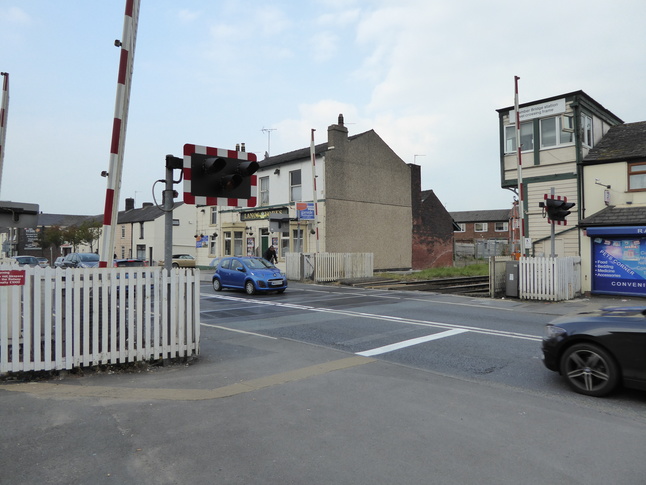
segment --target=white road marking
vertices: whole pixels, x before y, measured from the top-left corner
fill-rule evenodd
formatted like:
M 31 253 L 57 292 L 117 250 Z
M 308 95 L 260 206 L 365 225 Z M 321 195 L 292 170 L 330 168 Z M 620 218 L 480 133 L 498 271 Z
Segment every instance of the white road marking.
M 291 304 L 272 301 L 253 300 L 237 297 L 221 295 L 208 295 L 207 298 L 221 299 L 240 302 L 243 301 L 253 305 L 266 305 L 325 313 L 342 315 L 359 318 L 366 318 L 387 321 L 391 321 L 409 325 L 422 326 L 447 329 L 461 329 L 475 333 L 534 341 L 541 341 L 541 337 L 533 335 L 507 331 L 490 329 L 486 329 L 478 327 L 422 320 L 410 319 L 401 317 L 381 315 L 362 312 L 357 312 L 346 310 L 338 310 Z
M 407 340 L 384 346 L 361 352 L 357 352 L 356 355 L 367 357 L 378 355 L 427 342 L 467 332 L 469 331 L 465 329 L 453 329 L 450 330 L 412 339 Z
M 204 323 L 200 323 L 200 325 L 209 327 L 216 328 L 233 332 L 262 337 L 277 340 L 277 338 L 253 332 L 245 331 L 222 326 L 218 325 L 208 324 Z

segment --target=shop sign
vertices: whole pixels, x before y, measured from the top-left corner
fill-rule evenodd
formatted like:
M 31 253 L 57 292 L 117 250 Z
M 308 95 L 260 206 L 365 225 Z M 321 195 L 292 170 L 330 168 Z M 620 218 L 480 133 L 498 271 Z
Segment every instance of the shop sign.
M 300 202 L 296 204 L 296 208 L 298 215 L 298 220 L 315 220 L 315 208 L 314 203 L 310 202 L 304 203 L 306 202 Z
M 240 220 L 245 221 L 264 220 L 269 219 L 271 215 L 280 214 L 286 214 L 288 213 L 286 209 L 279 209 L 281 210 L 261 211 L 246 211 L 240 213 Z
M 646 296 L 646 237 L 609 237 L 599 236 L 592 239 L 593 261 L 593 269 L 592 288 L 593 292 L 628 295 Z

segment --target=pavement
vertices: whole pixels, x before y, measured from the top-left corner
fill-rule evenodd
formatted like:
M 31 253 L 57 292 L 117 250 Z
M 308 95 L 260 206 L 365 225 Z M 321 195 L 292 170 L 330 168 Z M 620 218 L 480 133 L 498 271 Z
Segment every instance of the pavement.
M 202 333 L 200 358 L 193 364 L 183 363 L 163 367 L 135 366 L 126 371 L 105 369 L 28 382 L 18 380 L 0 382 L 0 484 L 173 484 L 196 483 L 243 484 L 449 484 L 641 483 L 646 472 L 642 455 L 644 424 L 585 406 L 580 409 L 580 421 L 568 422 L 568 434 L 560 432 L 565 418 L 562 399 L 428 372 L 322 347 L 250 333 L 236 332 L 214 326 Z M 530 311 L 556 315 L 618 305 L 642 304 L 642 300 L 591 297 L 556 303 L 479 299 L 483 304 L 512 305 Z M 594 466 L 583 443 L 595 443 L 594 456 L 614 456 L 611 467 Z M 621 435 L 621 447 L 604 437 Z M 202 271 L 201 281 L 210 281 L 211 273 Z M 582 466 L 569 469 L 563 458 Z

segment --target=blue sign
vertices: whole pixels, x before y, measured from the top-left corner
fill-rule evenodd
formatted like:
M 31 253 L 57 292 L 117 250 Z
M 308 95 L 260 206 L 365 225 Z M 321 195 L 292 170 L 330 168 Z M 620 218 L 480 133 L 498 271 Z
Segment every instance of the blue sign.
M 646 238 L 636 236 L 632 238 L 626 237 L 622 238 L 598 236 L 592 239 L 593 274 L 592 285 L 593 292 L 641 296 L 646 296 Z
M 298 210 L 298 219 L 301 220 L 315 220 L 315 212 L 314 203 L 307 202 L 307 207 L 306 209 Z

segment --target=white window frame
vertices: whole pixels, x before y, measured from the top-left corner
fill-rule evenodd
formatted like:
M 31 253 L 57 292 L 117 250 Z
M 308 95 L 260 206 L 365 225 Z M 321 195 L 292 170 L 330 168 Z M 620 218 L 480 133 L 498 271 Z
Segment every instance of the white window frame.
M 259 195 L 259 206 L 265 206 L 269 205 L 269 176 L 264 177 L 260 177 L 259 180 L 260 184 Z
M 508 230 L 508 222 L 495 222 L 494 225 L 494 231 L 497 232 L 507 232 Z M 498 228 L 500 224 L 502 228 Z
M 594 126 L 592 117 L 586 114 L 581 114 L 581 123 L 582 143 L 585 147 L 592 148 L 594 145 Z
M 302 172 L 299 168 L 299 170 L 289 171 L 290 194 L 290 202 L 300 202 L 302 199 Z M 298 174 L 298 183 L 294 183 L 294 179 L 296 174 Z
M 484 222 L 475 222 L 474 225 L 474 232 L 488 232 L 488 223 Z M 478 226 L 480 226 L 480 229 L 478 229 Z
M 572 116 L 566 115 L 559 115 L 559 116 L 543 118 L 539 120 L 540 140 L 540 149 L 546 149 L 557 148 L 565 146 L 570 146 L 574 144 L 573 127 L 573 120 Z M 548 132 L 545 128 L 547 123 L 553 121 L 553 129 Z M 546 143 L 546 139 L 549 134 L 554 139 L 548 144 Z M 563 126 L 566 119 L 568 122 L 568 127 Z
M 211 226 L 217 225 L 217 207 L 211 207 L 210 210 L 210 225 L 213 225 Z
M 521 152 L 530 152 L 534 150 L 534 140 L 535 138 L 533 130 L 533 122 L 531 119 L 530 121 L 522 122 L 520 126 L 521 132 L 521 145 L 522 147 Z M 505 126 L 505 153 L 516 153 L 516 128 L 514 123 L 514 125 Z M 528 136 L 532 144 L 526 143 Z
M 456 232 L 462 233 L 466 232 L 466 224 L 464 223 L 457 223 L 460 228 L 459 230 L 455 231 Z

